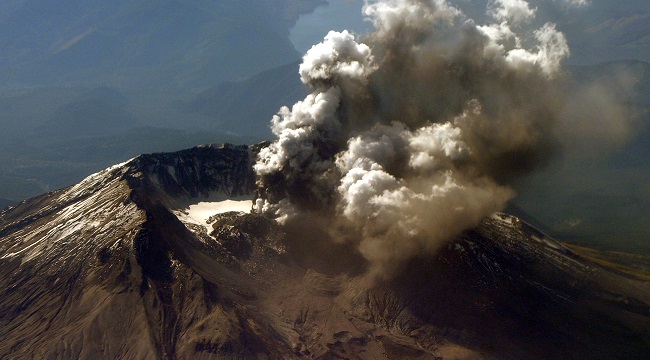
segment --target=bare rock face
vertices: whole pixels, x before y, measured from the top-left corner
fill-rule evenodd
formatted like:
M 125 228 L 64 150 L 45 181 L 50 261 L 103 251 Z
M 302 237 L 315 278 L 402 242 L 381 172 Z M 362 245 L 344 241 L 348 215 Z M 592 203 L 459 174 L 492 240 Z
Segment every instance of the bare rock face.
M 615 265 L 605 254 L 556 242 L 515 217 L 499 213 L 450 242 L 436 254 L 414 259 L 393 279 L 371 284 L 363 279 L 365 264 L 354 248 L 344 245 L 323 245 L 313 239 L 319 235 L 304 229 L 284 228 L 261 215 L 237 212 L 213 214 L 203 223 L 188 220 L 186 208 L 201 201 L 251 198 L 256 182 L 251 166 L 259 146 L 202 146 L 176 153 L 144 155 L 92 175 L 77 185 L 23 202 L 0 213 L 0 358 L 252 359 L 314 358 L 319 359 L 554 359 L 646 359 L 650 354 L 650 278 L 645 257 L 616 257 L 627 264 Z

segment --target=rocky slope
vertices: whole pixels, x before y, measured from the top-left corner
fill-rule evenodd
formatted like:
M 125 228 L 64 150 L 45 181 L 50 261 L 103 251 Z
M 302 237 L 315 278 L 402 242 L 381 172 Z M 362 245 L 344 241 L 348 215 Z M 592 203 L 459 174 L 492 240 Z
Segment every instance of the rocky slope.
M 480 226 L 457 237 L 435 255 L 412 260 L 394 279 L 371 283 L 363 277 L 365 263 L 353 248 L 317 241 L 320 235 L 311 229 L 283 228 L 265 217 L 243 212 L 225 212 L 197 220 L 196 205 L 252 200 L 255 184 L 250 164 L 259 146 L 225 146 L 202 146 L 176 153 L 143 155 L 93 175 L 74 186 L 25 201 L 0 213 L 0 358 L 267 359 L 315 358 L 320 359 L 471 359 L 480 358 L 573 359 L 643 359 L 650 355 L 650 275 L 638 266 L 613 265 L 588 251 L 558 243 L 515 217 L 501 213 L 485 220 Z

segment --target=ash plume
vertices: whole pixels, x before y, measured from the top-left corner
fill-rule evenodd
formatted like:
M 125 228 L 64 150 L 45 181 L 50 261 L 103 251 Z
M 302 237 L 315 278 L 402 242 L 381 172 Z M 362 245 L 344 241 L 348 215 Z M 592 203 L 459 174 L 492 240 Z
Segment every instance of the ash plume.
M 332 32 L 306 53 L 299 70 L 301 80 L 311 88 L 311 94 L 291 107 L 283 107 L 272 120 L 271 127 L 278 140 L 262 150 L 254 167 L 258 175 L 259 195 L 254 210 L 275 216 L 278 221 L 287 224 L 318 216 L 326 225 L 334 240 L 356 242 L 373 275 L 389 276 L 406 260 L 424 252 L 433 252 L 454 235 L 478 224 L 482 218 L 502 209 L 515 194 L 508 184 L 545 164 L 561 146 L 568 125 L 560 123 L 568 116 L 580 118 L 579 109 L 569 106 L 568 99 L 576 98 L 561 64 L 569 55 L 569 48 L 563 34 L 551 22 L 530 30 L 537 9 L 524 0 L 495 0 L 488 3 L 486 13 L 493 19 L 493 23 L 479 24 L 445 0 L 381 0 L 364 2 L 363 13 L 374 26 L 374 32 L 360 39 L 348 32 Z M 605 128 L 621 119 L 601 118 L 595 121 Z M 590 92 L 579 95 L 580 101 L 589 102 Z M 601 100 L 604 92 L 592 91 Z

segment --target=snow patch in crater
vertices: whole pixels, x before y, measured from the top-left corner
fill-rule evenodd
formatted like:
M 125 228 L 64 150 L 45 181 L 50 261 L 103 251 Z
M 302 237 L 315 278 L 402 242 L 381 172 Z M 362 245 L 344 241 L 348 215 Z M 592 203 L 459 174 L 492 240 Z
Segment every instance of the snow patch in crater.
M 250 212 L 253 204 L 253 200 L 251 196 L 243 196 L 227 199 L 223 198 L 219 200 L 214 198 L 207 201 L 202 201 L 186 205 L 183 209 L 174 211 L 174 213 L 183 223 L 199 225 L 205 228 L 207 234 L 209 235 L 212 229 L 208 221 L 209 218 L 214 215 L 228 212 Z
M 211 216 L 221 213 L 234 211 L 241 212 L 250 212 L 253 203 L 252 199 L 246 199 L 244 200 L 226 200 L 215 202 L 201 202 L 191 205 L 190 206 L 187 212 L 189 217 L 202 221 L 206 221 Z

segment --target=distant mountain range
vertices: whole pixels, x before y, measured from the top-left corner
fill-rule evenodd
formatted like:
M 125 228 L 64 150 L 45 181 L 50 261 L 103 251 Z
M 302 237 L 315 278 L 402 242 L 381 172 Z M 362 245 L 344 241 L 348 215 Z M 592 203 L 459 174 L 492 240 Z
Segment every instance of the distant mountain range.
M 237 143 L 252 143 L 271 137 L 269 122 L 281 106 L 292 104 L 306 95 L 307 89 L 299 80 L 297 62 L 293 62 L 237 82 L 226 82 L 196 94 L 171 94 L 166 90 L 139 92 L 106 87 L 90 88 L 47 88 L 14 92 L 6 91 L 4 99 L 0 95 L 0 108 L 4 107 L 8 124 L 1 124 L 6 130 L 0 138 L 0 196 L 19 200 L 72 184 L 89 174 L 112 164 L 142 153 L 168 151 L 203 143 L 218 141 Z M 33 103 L 40 103 L 35 109 Z
M 184 105 L 187 112 L 200 114 L 213 121 L 202 125 L 208 128 L 217 129 L 266 138 L 271 136 L 270 125 L 271 115 L 275 114 L 281 106 L 291 107 L 296 101 L 304 99 L 308 92 L 307 88 L 300 80 L 298 73 L 299 62 L 295 62 L 263 72 L 240 82 L 225 82 L 201 92 Z
M 629 0 L 618 2 L 613 2 L 605 0 L 593 0 L 588 2 L 588 6 L 576 10 L 562 18 L 558 25 L 562 30 L 568 34 L 572 53 L 572 64 L 592 64 L 614 60 L 631 59 L 650 61 L 650 3 L 643 0 Z M 556 15 L 549 11 L 550 16 Z
M 0 165 L 0 196 L 18 200 L 76 182 L 88 174 L 115 162 L 145 152 L 166 151 L 208 142 L 225 141 L 237 143 L 258 141 L 269 136 L 268 122 L 281 105 L 292 104 L 306 93 L 297 76 L 297 62 L 301 57 L 288 39 L 289 30 L 300 16 L 325 3 L 321 0 L 304 0 L 148 1 L 11 0 L 0 3 Z
M 216 1 L 203 0 L 188 2 L 173 0 L 154 1 L 146 0 L 89 1 L 71 0 L 19 0 L 3 3 L 0 18 L 0 87 L 43 86 L 61 85 L 108 86 L 150 88 L 162 86 L 192 88 L 211 86 L 222 81 L 240 79 L 295 60 L 300 57 L 288 39 L 288 30 L 301 12 L 309 12 L 322 0 L 305 1 L 234 0 Z

